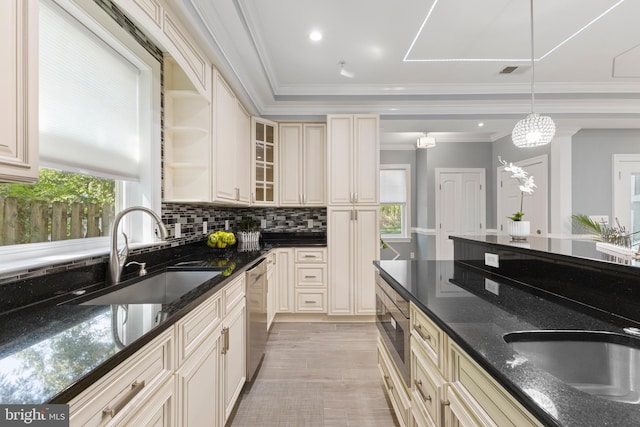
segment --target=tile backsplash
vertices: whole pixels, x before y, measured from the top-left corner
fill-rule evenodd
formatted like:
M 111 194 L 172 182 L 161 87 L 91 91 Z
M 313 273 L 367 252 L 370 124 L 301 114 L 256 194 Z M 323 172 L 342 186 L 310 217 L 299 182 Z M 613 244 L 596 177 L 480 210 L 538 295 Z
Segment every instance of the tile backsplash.
M 266 226 L 261 231 L 316 232 L 327 232 L 327 215 L 326 208 L 237 208 L 175 203 L 162 203 L 162 218 L 167 226 L 170 236 L 166 244 L 131 250 L 130 256 L 154 251 L 166 248 L 170 246 L 175 247 L 204 239 L 203 228 L 203 221 L 207 221 L 208 232 L 225 228 L 225 220 L 229 220 L 229 228 L 233 231 L 237 231 L 240 223 L 244 217 L 253 217 L 259 226 L 262 220 L 266 220 Z M 0 285 L 18 280 L 62 272 L 80 267 L 108 261 L 108 255 L 104 255 L 66 262 L 11 272 L 0 276 Z M 175 238 L 175 223 L 180 223 L 181 237 Z M 309 227 L 308 220 L 313 220 L 313 227 Z

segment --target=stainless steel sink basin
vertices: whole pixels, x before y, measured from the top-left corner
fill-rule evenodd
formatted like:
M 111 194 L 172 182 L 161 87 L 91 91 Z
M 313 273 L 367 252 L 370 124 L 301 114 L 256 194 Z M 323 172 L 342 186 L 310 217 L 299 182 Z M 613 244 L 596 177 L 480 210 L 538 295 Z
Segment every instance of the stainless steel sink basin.
M 132 304 L 166 304 L 177 299 L 186 293 L 221 273 L 218 271 L 166 271 L 166 272 L 145 278 L 128 286 L 114 291 L 82 303 L 84 305 Z
M 633 404 L 640 404 L 640 340 L 626 335 L 605 332 L 589 331 L 526 331 L 506 334 L 503 339 L 518 353 L 534 365 L 546 371 L 568 385 L 587 393 L 609 400 Z

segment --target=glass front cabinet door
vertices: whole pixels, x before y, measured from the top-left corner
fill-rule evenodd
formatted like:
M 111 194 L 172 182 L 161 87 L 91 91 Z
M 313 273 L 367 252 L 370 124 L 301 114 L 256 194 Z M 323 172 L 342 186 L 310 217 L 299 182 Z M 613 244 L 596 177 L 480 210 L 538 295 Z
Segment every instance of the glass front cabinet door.
M 260 118 L 252 117 L 252 139 L 254 147 L 252 151 L 253 155 L 252 192 L 252 204 L 259 206 L 272 206 L 276 204 L 277 196 L 277 155 L 277 123 Z

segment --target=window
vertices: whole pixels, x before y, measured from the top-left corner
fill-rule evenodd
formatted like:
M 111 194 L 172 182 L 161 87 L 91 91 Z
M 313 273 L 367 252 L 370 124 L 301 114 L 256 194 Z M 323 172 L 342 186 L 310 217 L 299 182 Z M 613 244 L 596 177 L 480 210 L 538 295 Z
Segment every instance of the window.
M 60 255 L 76 251 L 107 252 L 109 245 L 109 226 L 116 212 L 128 206 L 144 205 L 160 213 L 160 80 L 161 64 L 139 44 L 92 0 L 41 0 L 39 14 L 39 128 L 40 182 L 34 185 L 14 184 L 0 184 L 0 213 L 5 225 L 19 231 L 9 240 L 1 229 L 0 252 L 4 261 L 18 261 L 24 258 L 43 258 L 48 264 L 62 259 Z M 122 225 L 131 242 L 153 241 L 153 226 L 149 218 L 132 215 Z M 7 212 L 13 216 L 15 224 L 7 225 Z
M 386 240 L 405 240 L 410 239 L 410 175 L 411 177 L 410 165 L 381 165 L 380 176 L 380 233 L 382 238 Z

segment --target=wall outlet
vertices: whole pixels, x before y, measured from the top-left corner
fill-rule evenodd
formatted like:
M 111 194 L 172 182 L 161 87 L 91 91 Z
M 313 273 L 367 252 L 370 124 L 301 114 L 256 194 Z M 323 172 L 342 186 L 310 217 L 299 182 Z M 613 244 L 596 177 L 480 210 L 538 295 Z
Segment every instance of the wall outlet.
M 267 223 L 266 219 L 262 219 L 261 222 L 260 228 L 261 227 L 263 229 L 267 227 Z
M 596 223 L 600 225 L 605 225 L 605 226 L 609 225 L 609 216 L 607 215 L 589 215 L 589 218 Z
M 203 234 L 207 234 L 207 228 L 208 224 L 207 221 L 203 221 Z
M 496 282 L 492 280 L 485 278 L 485 289 L 490 292 L 496 295 L 499 295 L 499 287 L 500 285 Z
M 314 224 L 314 223 L 313 219 L 308 219 L 307 222 L 307 227 L 309 228 L 313 228 Z
M 181 236 L 181 224 L 179 223 L 175 223 L 175 232 L 174 234 L 175 238 L 180 238 Z
M 499 268 L 499 258 L 498 254 L 485 253 L 485 265 L 497 268 Z
M 225 220 L 225 230 L 229 230 L 230 223 L 229 220 Z
M 415 254 L 414 252 L 410 252 L 410 259 L 415 259 Z

